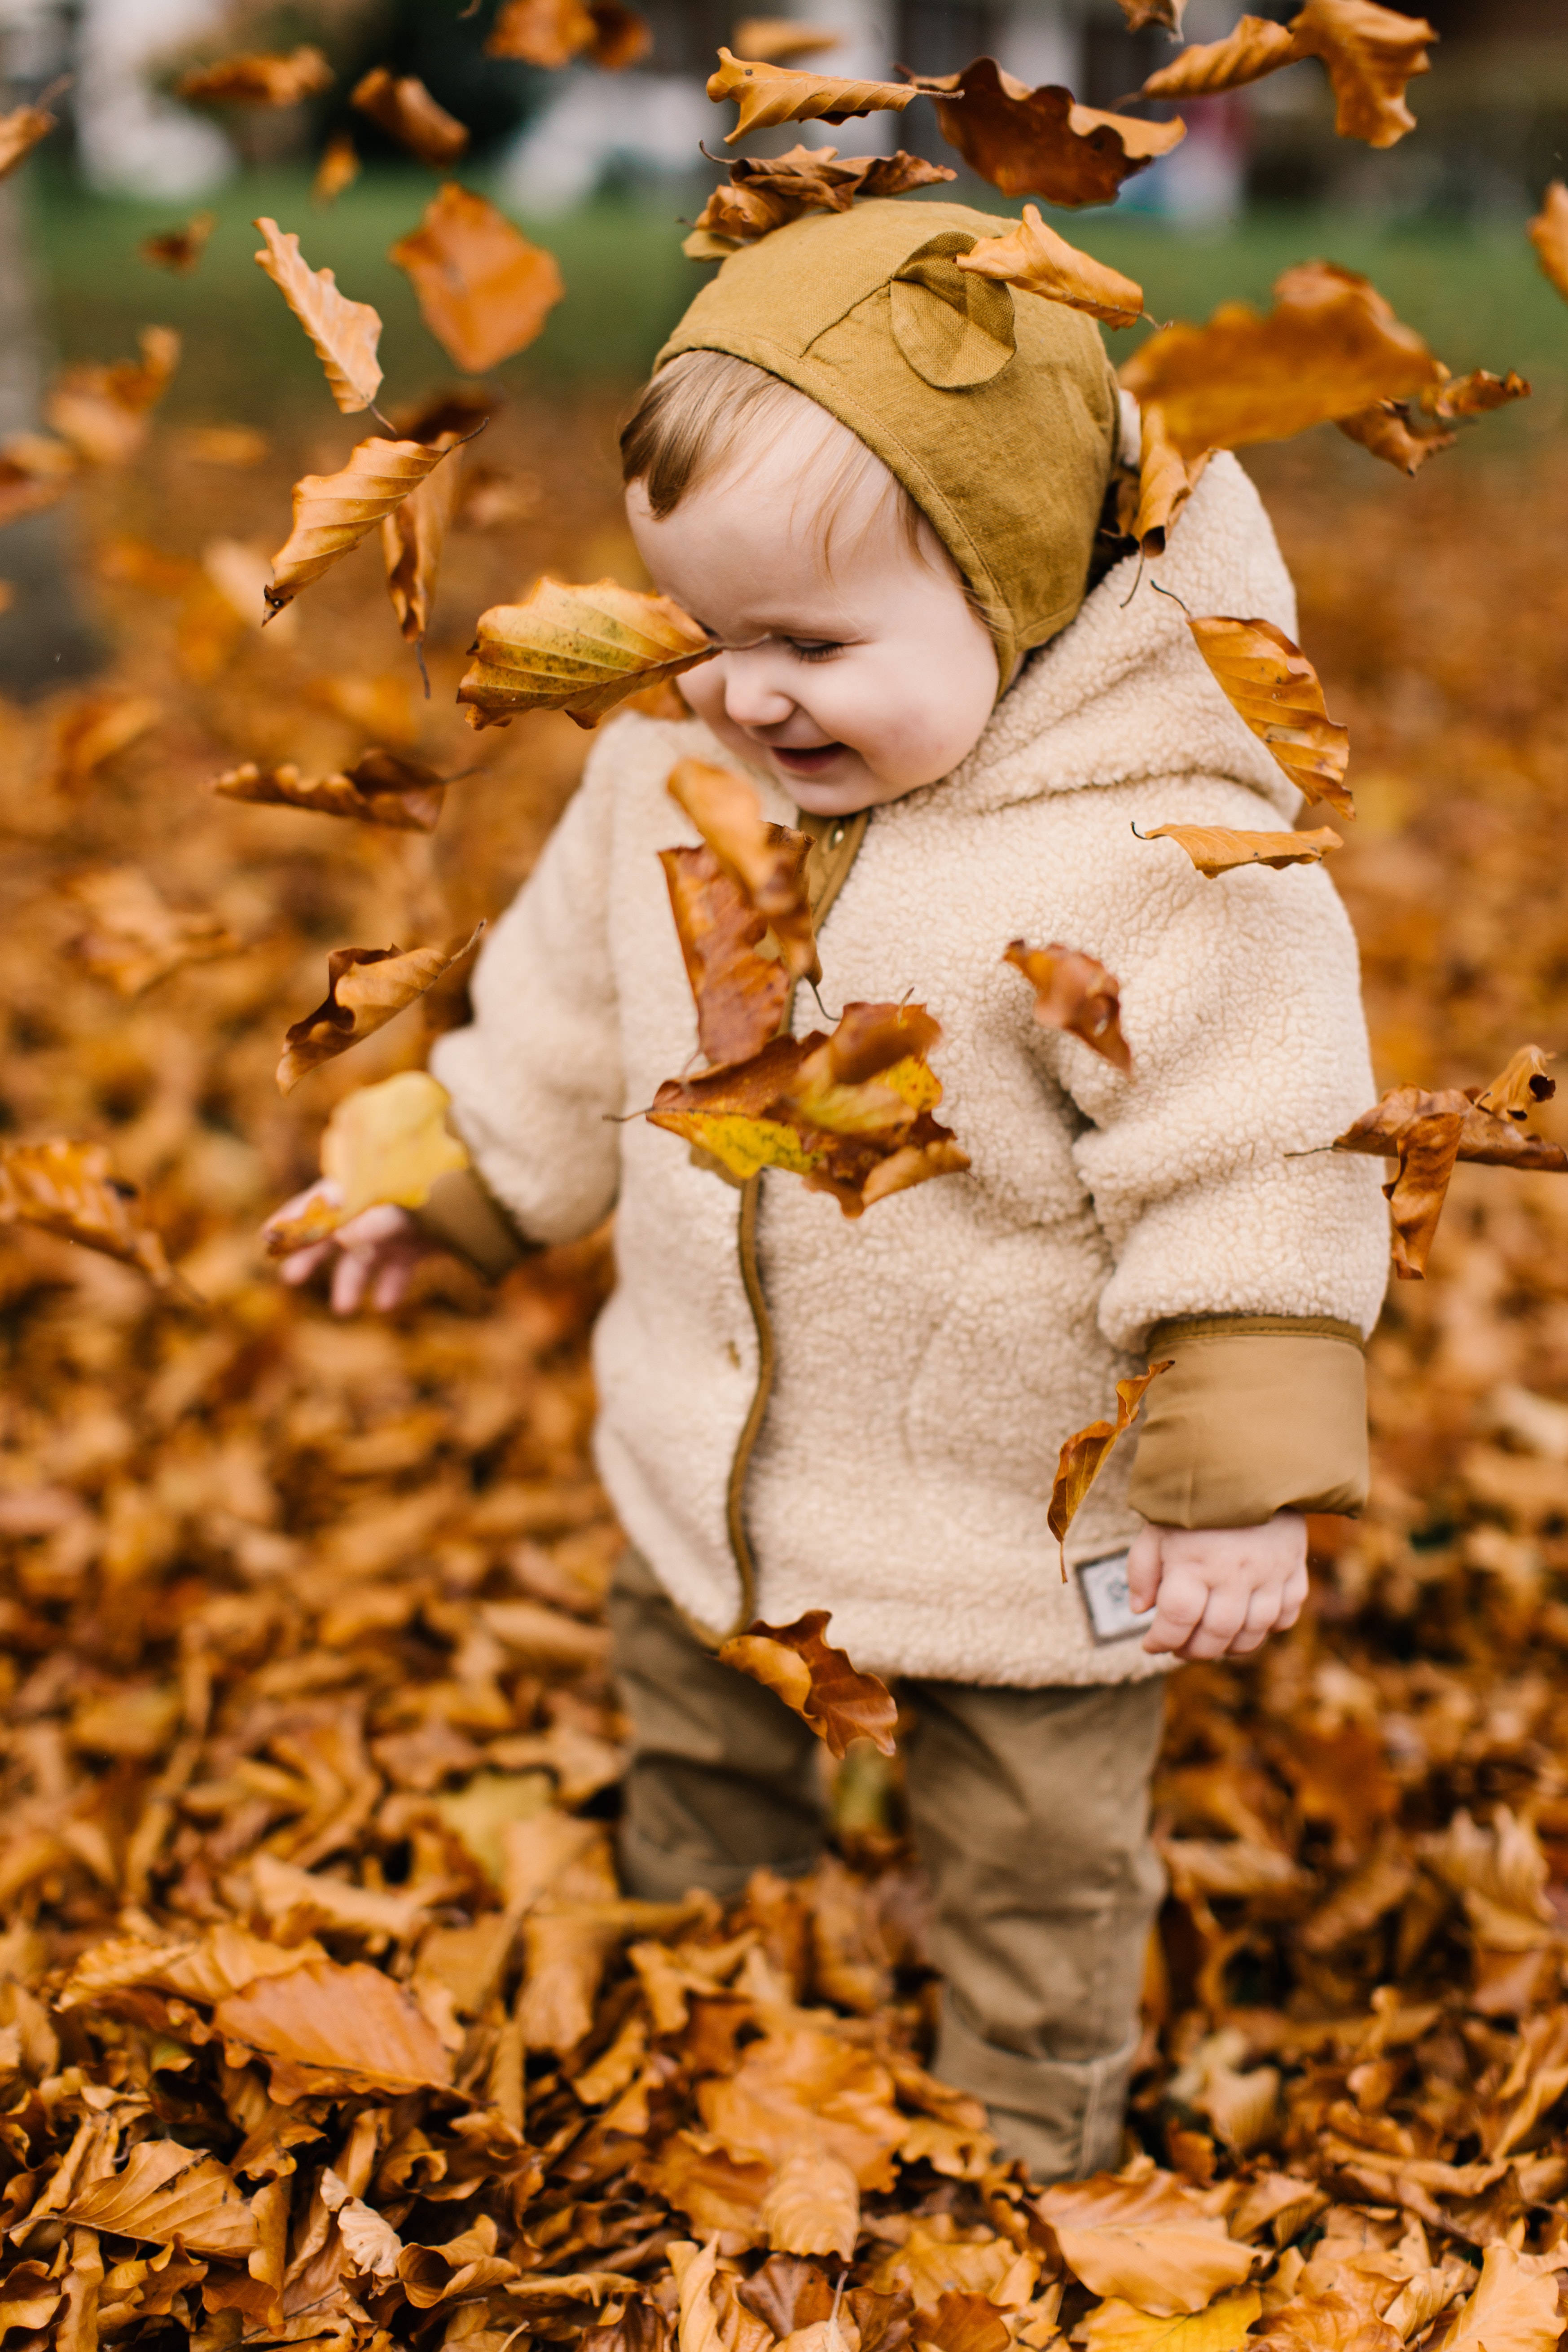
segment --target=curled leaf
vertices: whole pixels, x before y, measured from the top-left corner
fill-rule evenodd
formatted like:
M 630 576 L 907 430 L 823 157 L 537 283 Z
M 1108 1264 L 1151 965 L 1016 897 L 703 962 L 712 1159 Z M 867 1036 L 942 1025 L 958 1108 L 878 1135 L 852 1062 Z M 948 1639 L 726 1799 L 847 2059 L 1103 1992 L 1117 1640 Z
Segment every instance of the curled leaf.
M 63 78 L 36 104 L 22 104 L 0 116 L 0 180 L 13 173 L 38 143 L 58 127 L 58 118 L 47 110 L 47 100 L 64 89 L 69 78 Z
M 1547 1075 L 1546 1064 L 1553 1058 L 1536 1045 L 1525 1045 L 1514 1053 L 1501 1073 L 1474 1097 L 1479 1111 L 1522 1123 L 1538 1105 L 1555 1097 L 1556 1081 Z
M 1131 1058 L 1120 1027 L 1120 994 L 1118 981 L 1095 957 L 1055 942 L 1043 949 L 1030 949 L 1022 939 L 1010 943 L 1003 959 L 1020 971 L 1035 990 L 1035 1018 L 1040 1023 L 1075 1035 L 1126 1076 L 1131 1075 Z
M 221 797 L 255 804 L 294 807 L 398 830 L 431 832 L 438 820 L 447 782 L 436 772 L 409 756 L 371 748 L 345 770 L 310 782 L 303 782 L 296 766 L 285 764 L 265 770 L 249 761 L 214 779 L 211 790 Z
M 1267 620 L 1214 616 L 1189 616 L 1188 625 L 1201 656 L 1233 707 L 1308 800 L 1325 800 L 1343 815 L 1353 816 L 1353 803 L 1344 782 L 1349 758 L 1349 730 L 1328 718 L 1321 684 L 1310 661 L 1276 625 Z
M 707 82 L 707 95 L 716 103 L 733 98 L 738 107 L 737 123 L 725 136 L 727 145 L 752 130 L 809 120 L 821 120 L 835 123 L 881 110 L 902 112 L 921 92 L 919 84 L 838 79 L 798 71 L 764 61 L 738 59 L 726 47 L 719 47 L 720 66 Z
M 167 268 L 177 274 L 187 274 L 197 263 L 216 224 L 216 215 L 209 211 L 199 211 L 181 228 L 147 236 L 137 248 L 142 258 L 152 266 Z
M 1289 27 L 1277 22 L 1245 14 L 1226 37 L 1210 42 L 1190 44 L 1177 57 L 1148 77 L 1139 91 L 1140 98 L 1177 100 L 1226 91 L 1247 85 L 1298 60 L 1300 54 Z
M 1327 827 L 1307 832 L 1257 832 L 1216 827 L 1163 824 L 1137 836 L 1143 840 L 1172 839 L 1186 853 L 1200 874 L 1211 879 L 1242 866 L 1260 866 L 1279 869 L 1296 865 L 1316 864 L 1331 852 L 1342 846 L 1342 838 Z
M 166 1288 L 174 1277 L 161 1240 L 155 1232 L 140 1223 L 135 1213 L 136 1189 L 113 1177 L 109 1154 L 100 1144 L 57 1139 L 40 1142 L 0 1144 L 0 1224 L 23 1222 L 115 1258 L 143 1272 L 157 1288 Z
M 788 2156 L 773 2177 L 757 2215 L 772 2249 L 802 2255 L 834 2255 L 846 2263 L 853 2257 L 859 2227 L 860 2205 L 859 2188 L 855 2174 L 843 2160 L 822 2148 L 805 2145 Z
M 1383 399 L 1335 422 L 1338 430 L 1377 457 L 1413 477 L 1428 458 L 1453 446 L 1456 435 L 1447 431 L 1412 429 L 1413 404 Z
M 1184 139 L 1186 126 L 1178 119 L 1160 122 L 1110 113 L 1079 105 L 1067 88 L 1049 84 L 1034 89 L 984 56 L 957 74 L 936 78 L 924 85 L 933 94 L 941 133 L 979 175 L 1009 195 L 1035 194 L 1054 205 L 1076 207 L 1113 202 L 1121 184 Z
M 63 893 L 85 909 L 93 926 L 70 943 L 72 953 L 88 970 L 126 996 L 137 995 L 185 963 L 232 954 L 242 944 L 216 916 L 172 908 L 146 875 L 133 866 L 79 874 L 63 884 Z
M 410 950 L 351 948 L 332 950 L 328 957 L 329 990 L 324 1003 L 286 1031 L 285 1050 L 276 1075 L 280 1091 L 288 1095 L 311 1069 L 350 1049 L 389 1022 L 434 985 L 451 966 L 472 950 L 486 926 L 481 922 L 467 939 L 452 940 L 444 946 Z
M 62 2208 L 61 2218 L 127 2238 L 166 2244 L 176 2241 L 194 2252 L 246 2257 L 261 2243 L 257 2220 L 226 2168 L 212 2156 L 184 2147 L 171 2139 L 145 2140 L 132 2149 L 123 2170 L 78 2189 Z
M 1555 178 L 1546 190 L 1541 212 L 1530 221 L 1527 231 L 1542 270 L 1557 290 L 1568 300 L 1568 184 Z
M 740 157 L 730 167 L 730 177 L 708 200 L 682 249 L 692 258 L 717 257 L 813 210 L 848 211 L 855 201 L 896 195 L 915 187 L 942 184 L 956 177 L 952 170 L 900 151 L 889 156 L 861 156 L 839 163 L 837 149 L 797 147 L 775 158 Z
M 479 374 L 533 342 L 565 289 L 553 257 L 524 237 L 492 204 L 455 184 L 446 184 L 428 205 L 418 227 L 391 246 L 388 257 L 411 278 L 425 324 L 458 367 Z
M 672 768 L 666 789 L 696 825 L 707 845 L 740 884 L 773 934 L 778 955 L 792 980 L 818 980 L 821 974 L 813 929 L 805 867 L 810 847 L 809 836 L 763 819 L 752 786 L 731 772 L 695 759 L 682 759 Z
M 681 951 L 697 1011 L 699 1046 L 712 1069 L 747 1063 L 777 1034 L 793 990 L 790 976 L 781 957 L 759 954 L 768 928 L 745 889 L 710 846 L 675 848 L 660 852 Z
M 293 105 L 331 87 L 335 77 L 321 49 L 303 44 L 289 53 L 273 52 L 239 54 L 187 70 L 175 84 L 176 95 L 189 101 L 214 104 L 237 104 L 279 108 Z
M 1146 79 L 1139 96 L 1153 99 L 1176 99 L 1235 89 L 1308 57 L 1319 58 L 1327 69 L 1336 101 L 1336 131 L 1380 149 L 1391 147 L 1416 125 L 1404 97 L 1408 81 L 1431 69 L 1426 47 L 1438 37 L 1426 20 L 1403 15 L 1369 0 L 1310 0 L 1288 26 L 1246 16 L 1224 39 L 1194 46 Z
M 1037 206 L 1026 205 L 1021 221 L 1007 236 L 980 239 L 969 253 L 957 256 L 959 268 L 1081 310 L 1116 328 L 1134 324 L 1144 309 L 1142 289 L 1112 268 L 1075 248 L 1045 223 Z
M 266 242 L 254 259 L 277 286 L 306 331 L 321 362 L 339 411 L 351 415 L 370 406 L 384 377 L 377 354 L 384 322 L 373 306 L 350 299 L 338 289 L 332 269 L 314 270 L 304 261 L 297 234 L 280 232 L 274 220 L 263 215 L 253 223 Z
M 1047 1526 L 1058 1539 L 1063 1580 L 1066 1576 L 1065 1539 L 1076 1515 L 1115 1446 L 1137 1417 L 1144 1393 L 1153 1381 L 1172 1367 L 1172 1359 L 1150 1366 L 1144 1374 L 1118 1381 L 1116 1421 L 1100 1420 L 1069 1435 L 1061 1444 L 1047 1514 Z M 1069 2255 L 1084 2282 L 1099 2292 L 1110 2292 L 1080 2268 Z
M 395 76 L 387 68 L 379 66 L 367 72 L 351 92 L 350 103 L 427 164 L 443 165 L 452 163 L 468 149 L 470 135 L 467 128 L 437 101 L 422 80 L 412 75 Z
M 1522 1065 L 1527 1086 L 1541 1049 L 1528 1046 L 1516 1055 L 1491 1088 L 1426 1090 L 1410 1085 L 1393 1089 L 1333 1141 L 1334 1150 L 1384 1158 L 1397 1158 L 1399 1139 L 1417 1118 L 1454 1111 L 1463 1120 L 1458 1159 L 1481 1164 L 1538 1170 L 1546 1172 L 1568 1172 L 1568 1150 L 1548 1139 L 1521 1132 L 1518 1122 L 1524 1114 L 1517 1066 Z M 1518 1106 L 1502 1115 L 1482 1105 L 1481 1097 L 1499 1088 Z
M 293 488 L 293 530 L 273 562 L 273 581 L 262 592 L 270 614 L 278 613 L 356 545 L 422 483 L 447 455 L 447 449 L 413 441 L 373 437 L 356 446 L 343 469 L 330 476 L 306 475 Z
M 1136 32 L 1152 24 L 1179 37 L 1187 0 L 1119 0 L 1129 30 Z
M 520 712 L 536 709 L 563 709 L 582 726 L 592 727 L 631 693 L 672 678 L 712 655 L 707 634 L 669 599 L 629 590 L 606 578 L 589 587 L 571 586 L 544 575 L 521 604 L 492 607 L 479 617 L 474 663 L 458 685 L 458 700 L 468 706 L 468 723 L 476 728 L 506 723 Z
M 68 366 L 58 374 L 44 401 L 44 414 L 52 429 L 89 463 L 115 467 L 128 464 L 145 442 L 151 412 L 165 391 L 181 356 L 181 336 L 172 329 L 155 325 L 140 331 L 141 360 L 103 365 L 88 362 Z
M 556 69 L 580 58 L 606 70 L 618 70 L 639 60 L 651 45 L 651 31 L 643 16 L 617 0 L 503 0 L 485 45 L 486 55 L 517 58 L 548 69 Z
M 1151 400 L 1141 410 L 1140 470 L 1135 500 L 1125 525 L 1146 558 L 1163 553 L 1171 529 L 1194 489 L 1207 462 L 1207 452 L 1189 460 L 1176 449 L 1166 428 L 1163 405 Z
M 312 202 L 319 205 L 331 205 L 360 176 L 362 166 L 352 135 L 345 130 L 331 134 L 322 152 L 311 185 Z
M 880 1679 L 856 1670 L 846 1654 L 829 1645 L 823 1637 L 831 1616 L 828 1612 L 814 1610 L 784 1628 L 756 1622 L 720 1648 L 720 1660 L 769 1687 L 823 1739 L 832 1754 L 842 1759 L 851 1739 L 868 1737 L 885 1754 L 893 1754 L 897 1705 Z M 784 2250 L 803 2252 L 826 2250 L 795 2245 Z
M 421 643 L 428 630 L 447 533 L 457 505 L 461 486 L 461 433 L 449 430 L 438 435 L 428 446 L 451 459 L 425 478 L 394 511 L 383 518 L 381 530 L 388 591 L 404 638 Z

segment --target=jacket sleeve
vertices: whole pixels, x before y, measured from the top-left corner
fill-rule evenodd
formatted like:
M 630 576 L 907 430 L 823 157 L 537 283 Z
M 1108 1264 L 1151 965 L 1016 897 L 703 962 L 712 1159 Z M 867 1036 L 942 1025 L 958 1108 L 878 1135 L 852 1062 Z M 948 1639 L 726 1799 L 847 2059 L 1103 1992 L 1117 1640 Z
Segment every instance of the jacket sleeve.
M 1247 828 L 1269 822 L 1249 788 L 1216 778 L 1190 775 L 1072 795 L 1062 823 L 1079 836 L 1069 857 L 1066 944 L 1088 948 L 1117 974 L 1134 1073 L 1129 1080 L 1076 1039 L 1058 1034 L 1047 1052 L 1084 1121 L 1073 1152 L 1110 1249 L 1110 1270 L 1100 1301 L 1100 1325 L 1117 1348 L 1172 1359 L 1173 1368 L 1147 1392 L 1131 1500 L 1148 1517 L 1187 1526 L 1254 1524 L 1283 1507 L 1352 1510 L 1365 1498 L 1366 1451 L 1362 1339 L 1376 1321 L 1387 1275 L 1386 1223 L 1378 1164 L 1323 1149 L 1374 1098 L 1353 934 L 1329 878 L 1320 868 L 1245 869 L 1205 881 L 1174 842 L 1137 839 L 1162 821 Z
M 468 1146 L 489 1205 L 469 1183 L 465 1200 L 433 1201 L 429 1230 L 462 1248 L 489 1272 L 503 1271 L 507 1256 L 503 1221 L 492 1214 L 487 1236 L 483 1207 L 499 1207 L 521 1240 L 543 1245 L 578 1238 L 599 1223 L 615 1203 L 619 1174 L 619 1131 L 613 1119 L 625 1109 L 619 1018 L 607 914 L 612 845 L 615 729 L 593 751 L 584 779 L 521 893 L 497 924 L 479 958 L 472 983 L 473 1022 L 437 1041 L 429 1066 L 451 1097 L 453 1124 Z

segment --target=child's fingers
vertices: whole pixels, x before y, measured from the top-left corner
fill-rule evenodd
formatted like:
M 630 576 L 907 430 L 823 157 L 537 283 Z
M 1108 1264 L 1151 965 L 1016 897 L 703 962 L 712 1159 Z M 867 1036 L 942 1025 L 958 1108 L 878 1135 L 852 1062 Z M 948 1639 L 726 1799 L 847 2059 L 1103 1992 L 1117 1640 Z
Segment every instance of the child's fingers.
M 413 1268 L 413 1259 L 406 1255 L 399 1255 L 384 1262 L 376 1272 L 372 1290 L 372 1304 L 378 1311 L 388 1312 L 401 1304 L 406 1293 Z
M 1159 1582 L 1157 1614 L 1142 1644 L 1147 1653 L 1184 1653 L 1184 1646 L 1203 1620 L 1210 1588 L 1196 1570 L 1183 1565 L 1163 1568 Z
M 304 1283 L 331 1254 L 334 1244 L 328 1239 L 294 1251 L 281 1260 L 279 1268 L 280 1278 L 291 1286 Z
M 1130 1604 L 1139 1613 L 1153 1605 L 1159 1588 L 1161 1570 L 1161 1530 L 1154 1526 L 1145 1526 L 1133 1539 L 1128 1552 L 1127 1580 Z
M 331 1305 L 334 1315 L 346 1316 L 354 1313 L 362 1304 L 374 1261 L 361 1254 L 345 1250 L 339 1256 L 333 1270 L 331 1289 Z

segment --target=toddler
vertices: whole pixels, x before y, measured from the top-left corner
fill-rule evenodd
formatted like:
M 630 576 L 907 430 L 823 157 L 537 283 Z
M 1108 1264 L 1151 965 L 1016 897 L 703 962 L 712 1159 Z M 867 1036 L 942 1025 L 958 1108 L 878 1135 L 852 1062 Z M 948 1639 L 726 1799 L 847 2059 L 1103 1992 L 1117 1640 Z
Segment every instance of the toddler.
M 1117 2161 L 1145 1944 L 1163 1886 L 1147 1817 L 1167 1665 L 1247 1652 L 1297 1617 L 1306 1589 L 1304 1512 L 1356 1509 L 1367 1478 L 1362 1344 L 1379 1310 L 1387 1243 L 1373 1166 L 1313 1152 L 1373 1098 L 1352 933 L 1329 881 L 1314 867 L 1200 878 L 1176 844 L 1135 837 L 1165 822 L 1252 828 L 1289 823 L 1300 797 L 1208 676 L 1175 601 L 1138 587 L 1131 558 L 1086 594 L 1107 482 L 1136 441 L 1092 323 L 956 266 L 994 221 L 957 205 L 876 202 L 790 225 L 732 256 L 689 307 L 623 436 L 629 520 L 651 578 L 709 631 L 717 652 L 681 681 L 691 719 L 621 715 L 603 727 L 574 802 L 478 965 L 472 1025 L 441 1039 L 431 1060 L 475 1161 L 415 1220 L 377 1209 L 289 1267 L 296 1280 L 335 1249 L 334 1303 L 394 1298 L 416 1252 L 443 1239 L 496 1273 L 521 1248 L 578 1237 L 616 1209 L 616 1287 L 595 1332 L 599 1465 L 629 1541 L 609 1607 L 633 1741 L 620 1853 L 632 1892 L 739 1895 L 752 1870 L 806 1871 L 821 1840 L 815 1738 L 773 1696 L 714 1659 L 731 1629 L 820 1607 L 857 1665 L 896 1678 L 910 1712 L 908 1810 L 933 1887 L 932 1953 L 946 1983 L 935 2070 L 985 2102 L 1002 2146 L 1047 2180 Z M 776 1170 L 742 1183 L 634 1113 L 695 1058 L 695 1014 L 657 851 L 696 835 L 664 787 L 681 756 L 729 764 L 751 780 L 767 816 L 808 831 L 827 1004 L 914 997 L 941 1021 L 942 1112 L 973 1165 L 879 1202 L 859 1221 Z M 1158 570 L 1192 613 L 1262 616 L 1294 633 L 1293 595 L 1265 514 L 1236 460 L 1214 457 Z M 1119 977 L 1132 1077 L 1035 1017 L 1031 992 L 1002 953 L 1016 938 L 1088 950 Z M 1060 1441 L 1111 1407 L 1118 1377 L 1173 1359 L 1071 1528 L 1066 1583 L 1045 1517 Z M 820 1018 L 798 992 L 795 1031 Z

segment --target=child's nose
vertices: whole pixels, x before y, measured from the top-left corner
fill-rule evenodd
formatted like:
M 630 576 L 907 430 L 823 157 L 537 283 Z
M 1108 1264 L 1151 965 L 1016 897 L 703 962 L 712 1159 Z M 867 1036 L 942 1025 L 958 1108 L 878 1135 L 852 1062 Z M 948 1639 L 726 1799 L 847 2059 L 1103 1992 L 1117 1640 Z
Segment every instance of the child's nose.
M 734 724 L 755 729 L 783 724 L 795 709 L 792 698 L 769 678 L 764 664 L 732 654 L 726 660 L 725 699 L 726 715 Z

